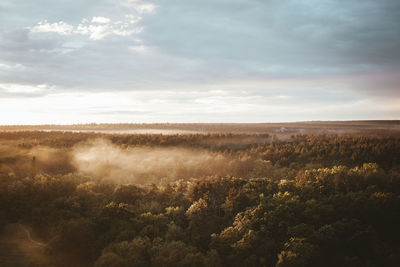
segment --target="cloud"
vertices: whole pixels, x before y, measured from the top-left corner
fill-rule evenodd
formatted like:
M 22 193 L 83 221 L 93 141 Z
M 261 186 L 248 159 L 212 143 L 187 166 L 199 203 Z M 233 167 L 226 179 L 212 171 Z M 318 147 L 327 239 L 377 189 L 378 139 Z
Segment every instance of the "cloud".
M 125 18 L 127 18 L 129 23 L 132 24 L 137 24 L 135 23 L 141 22 L 139 21 L 143 18 L 142 17 L 137 15 L 132 14 L 129 14 L 125 15 Z M 123 23 L 122 20 L 120 23 L 116 23 L 118 24 Z
M 109 18 L 101 17 L 93 17 L 91 21 L 93 23 L 103 23 L 101 24 L 105 23 L 109 23 L 110 21 L 110 19 Z
M 74 27 L 62 21 L 53 23 L 49 23 L 45 20 L 40 22 L 35 26 L 29 29 L 33 33 L 56 33 L 62 35 L 70 35 L 72 32 Z
M 88 19 L 83 18 L 81 23 L 76 26 L 70 25 L 62 21 L 53 23 L 49 23 L 45 20 L 40 22 L 35 26 L 29 28 L 31 33 L 56 33 L 62 35 L 69 35 L 74 34 L 87 35 L 92 40 L 101 40 L 110 35 L 127 36 L 137 33 L 141 33 L 142 29 L 141 27 L 135 27 L 131 25 L 141 20 L 139 18 L 132 15 L 126 15 L 127 22 L 120 21 L 112 23 L 110 19 L 103 17 L 93 17 L 90 24 Z
M 151 3 L 139 0 L 128 0 L 122 2 L 122 6 L 128 7 L 134 9 L 139 13 L 141 14 L 144 13 L 154 13 L 159 6 L 153 3 Z
M 18 84 L 1 84 L 0 82 L 0 98 L 24 98 L 41 97 L 46 95 L 53 89 L 47 85 L 44 84 L 36 85 L 37 86 Z
M 0 63 L 0 70 L 6 70 L 4 71 L 11 70 L 23 70 L 24 68 L 25 67 L 21 64 L 15 64 L 11 65 L 2 63 Z
M 0 98 L 7 99 L 23 99 L 37 97 L 41 97 L 45 95 L 44 93 L 36 92 L 9 92 L 1 88 L 0 89 Z
M 99 40 L 103 39 L 107 36 L 113 33 L 113 32 L 110 27 L 111 26 L 105 25 L 95 25 L 97 26 L 91 25 L 85 26 L 81 25 L 80 24 L 75 32 L 75 33 L 84 35 L 88 35 L 91 40 Z
M 271 0 L 267 1 L 252 0 L 184 1 L 171 0 L 167 2 L 158 0 L 140 1 L 115 0 L 61 1 L 42 0 L 39 6 L 36 1 L 3 0 L 0 10 L 0 80 L 2 84 L 18 84 L 34 86 L 45 84 L 53 87 L 51 94 L 33 98 L 27 93 L 1 92 L 4 97 L 7 93 L 7 101 L 28 112 L 28 106 L 11 100 L 12 95 L 19 99 L 25 94 L 31 104 L 29 111 L 38 114 L 48 100 L 59 104 L 47 104 L 54 114 L 72 112 L 76 118 L 86 110 L 85 120 L 127 120 L 134 118 L 144 121 L 180 120 L 184 121 L 233 120 L 268 120 L 315 119 L 326 111 L 340 118 L 387 118 L 400 117 L 398 110 L 394 108 L 399 98 L 400 55 L 397 51 L 400 43 L 400 2 L 393 0 L 382 1 L 364 0 L 336 1 L 332 0 L 286 1 Z M 87 95 L 86 101 L 91 102 L 90 97 L 106 104 L 86 109 L 78 94 Z M 63 98 L 76 105 L 76 112 L 59 103 Z M 367 106 L 383 107 L 385 100 L 393 113 L 381 108 L 374 109 L 375 115 Z M 54 121 L 59 120 L 48 113 L 44 118 Z M 58 115 L 68 121 L 68 115 Z M 122 107 L 121 100 L 127 101 Z
M 149 25 L 143 35 L 155 45 L 161 46 L 169 52 L 194 57 L 215 59 L 215 63 L 221 68 L 226 65 L 238 72 L 260 76 L 275 75 L 270 70 L 278 69 L 279 73 L 291 75 L 291 69 L 295 69 L 300 73 L 308 74 L 317 71 L 324 74 L 340 72 L 356 72 L 368 69 L 376 70 L 384 67 L 391 68 L 399 65 L 399 56 L 394 51 L 399 42 L 400 16 L 398 12 L 400 5 L 398 1 L 385 1 L 385 3 L 373 1 L 348 1 L 344 2 L 332 1 L 245 1 L 235 0 L 227 7 L 227 1 L 212 1 L 207 0 L 199 2 L 184 1 L 170 1 L 166 7 L 161 1 L 155 2 L 160 5 L 156 16 L 148 16 L 143 21 Z

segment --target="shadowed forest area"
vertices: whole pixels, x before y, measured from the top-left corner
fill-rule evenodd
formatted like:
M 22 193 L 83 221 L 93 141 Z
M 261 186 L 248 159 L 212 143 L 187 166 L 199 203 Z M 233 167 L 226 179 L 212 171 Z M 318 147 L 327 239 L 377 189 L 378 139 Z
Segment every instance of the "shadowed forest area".
M 0 133 L 0 190 L 1 266 L 260 266 L 400 266 L 400 141 L 398 122 L 387 122 L 386 126 L 376 126 L 379 122 L 370 122 L 368 129 L 348 126 L 344 128 L 314 124 L 311 131 L 300 131 L 304 126 L 274 126 L 268 131 L 253 128 L 241 131 L 216 130 L 209 131 L 203 126 L 180 128 L 194 133 L 142 134 L 105 134 L 90 127 L 87 132 L 78 129 L 39 129 L 4 127 Z

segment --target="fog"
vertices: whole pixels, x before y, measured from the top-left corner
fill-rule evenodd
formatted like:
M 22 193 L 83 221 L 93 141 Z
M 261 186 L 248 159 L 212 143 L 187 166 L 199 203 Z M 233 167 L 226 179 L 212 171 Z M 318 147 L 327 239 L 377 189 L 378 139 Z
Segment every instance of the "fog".
M 79 172 L 104 179 L 111 179 L 117 182 L 131 182 L 138 183 L 167 182 L 176 179 L 213 175 L 222 175 L 228 173 L 230 160 L 224 156 L 203 150 L 182 148 L 175 147 L 171 148 L 162 148 L 158 147 L 154 148 L 144 147 L 126 148 L 124 149 L 113 144 L 109 141 L 104 139 L 96 139 L 74 147 L 71 152 L 72 156 L 72 164 Z
M 179 179 L 188 179 L 209 176 L 230 175 L 234 173 L 236 160 L 219 152 L 219 153 L 197 148 L 192 149 L 180 147 L 123 147 L 115 145 L 106 139 L 91 139 L 91 140 L 79 143 L 70 148 L 54 148 L 46 146 L 36 146 L 29 148 L 20 147 L 16 143 L 0 144 L 0 174 L 8 175 L 29 176 L 42 175 L 46 176 L 71 173 L 78 173 L 102 180 L 110 180 L 117 183 L 138 183 L 143 184 L 168 182 Z
M 53 148 L 45 146 L 37 146 L 30 148 L 24 148 L 10 142 L 9 144 L 0 144 L 0 174 L 15 175 L 21 176 L 28 175 L 32 176 L 39 172 L 39 173 L 44 175 L 55 174 L 64 174 L 76 171 L 72 164 L 72 156 L 71 151 L 67 149 Z

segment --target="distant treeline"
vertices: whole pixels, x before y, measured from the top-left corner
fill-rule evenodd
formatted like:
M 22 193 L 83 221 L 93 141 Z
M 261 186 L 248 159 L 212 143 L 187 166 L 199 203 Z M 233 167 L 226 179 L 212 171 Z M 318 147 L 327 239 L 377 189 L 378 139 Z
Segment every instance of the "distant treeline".
M 375 134 L 400 135 L 400 121 L 396 120 L 374 120 L 369 121 L 320 121 L 300 122 L 278 123 L 118 123 L 108 124 L 104 123 L 100 124 L 95 123 L 85 124 L 61 125 L 8 125 L 0 126 L 0 131 L 28 131 L 43 130 L 47 131 L 51 130 L 70 131 L 109 131 L 113 132 L 118 131 L 143 130 L 192 131 L 198 133 L 206 133 L 210 132 L 219 133 L 289 133 L 312 134 Z

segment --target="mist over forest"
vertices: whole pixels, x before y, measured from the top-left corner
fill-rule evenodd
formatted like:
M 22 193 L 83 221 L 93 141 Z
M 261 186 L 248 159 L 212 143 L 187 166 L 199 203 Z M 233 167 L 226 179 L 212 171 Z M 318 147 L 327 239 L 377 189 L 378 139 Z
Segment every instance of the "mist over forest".
M 3 266 L 397 266 L 400 262 L 399 230 L 400 216 L 400 139 L 397 122 L 388 122 L 385 130 L 373 128 L 368 129 L 347 126 L 338 133 L 322 127 L 317 135 L 315 124 L 311 133 L 291 133 L 288 126 L 277 126 L 265 132 L 251 132 L 257 125 L 246 125 L 242 133 L 223 131 L 220 124 L 219 132 L 148 134 L 108 133 L 78 129 L 49 130 L 3 129 L 0 133 L 0 205 L 1 249 L 0 260 Z M 191 131 L 204 125 L 191 125 Z
M 0 267 L 400 267 L 400 0 L 306 0 L 300 1 L 264 0 L 89 0 L 0 0 Z

